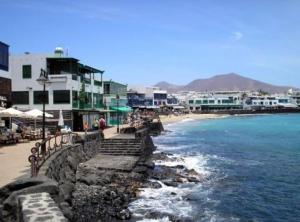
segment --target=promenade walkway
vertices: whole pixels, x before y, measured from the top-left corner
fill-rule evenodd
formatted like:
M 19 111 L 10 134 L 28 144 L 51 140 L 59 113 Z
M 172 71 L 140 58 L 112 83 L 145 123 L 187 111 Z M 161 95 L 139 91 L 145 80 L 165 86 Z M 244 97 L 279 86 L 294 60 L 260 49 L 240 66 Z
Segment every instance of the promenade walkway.
M 25 142 L 16 144 L 6 145 L 1 145 L 0 148 L 0 187 L 5 185 L 16 180 L 17 178 L 22 177 L 30 177 L 30 163 L 28 162 L 28 158 L 31 152 L 31 148 L 34 147 L 35 143 L 41 140 L 37 140 L 35 141 Z M 112 127 L 104 130 L 105 138 L 110 138 L 118 136 L 117 131 L 117 127 Z M 128 125 L 120 125 L 120 129 L 127 126 Z
M 0 146 L 0 187 L 1 187 L 9 183 L 14 181 L 17 178 L 23 176 L 28 176 L 29 178 L 30 168 L 30 164 L 28 161 L 28 156 L 29 156 L 31 152 L 30 151 L 31 149 L 37 141 L 29 141 L 31 142 L 27 142 L 9 145 L 4 146 Z

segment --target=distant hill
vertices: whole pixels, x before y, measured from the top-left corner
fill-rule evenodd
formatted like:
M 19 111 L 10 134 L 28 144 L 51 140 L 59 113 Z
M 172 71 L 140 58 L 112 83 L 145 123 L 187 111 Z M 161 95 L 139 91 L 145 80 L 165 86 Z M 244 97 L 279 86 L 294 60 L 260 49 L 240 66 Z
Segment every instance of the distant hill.
M 170 93 L 181 91 L 221 91 L 225 90 L 230 91 L 241 90 L 239 91 L 248 90 L 262 90 L 271 93 L 282 92 L 286 91 L 291 88 L 295 88 L 296 87 L 284 86 L 279 86 L 273 85 L 242 76 L 238 74 L 234 73 L 227 74 L 223 74 L 214 76 L 210 78 L 204 79 L 197 79 L 187 84 L 182 86 L 176 85 L 171 84 L 167 82 L 160 82 L 154 85 L 168 91 Z

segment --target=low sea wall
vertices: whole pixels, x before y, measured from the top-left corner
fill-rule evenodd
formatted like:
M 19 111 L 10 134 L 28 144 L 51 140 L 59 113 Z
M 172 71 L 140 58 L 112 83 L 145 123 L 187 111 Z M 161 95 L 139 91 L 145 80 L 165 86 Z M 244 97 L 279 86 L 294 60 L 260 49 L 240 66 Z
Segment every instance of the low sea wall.
M 35 193 L 48 193 L 59 206 L 63 213 L 68 218 L 72 218 L 71 201 L 71 195 L 75 185 L 76 179 L 76 172 L 78 164 L 86 161 L 96 155 L 99 146 L 101 142 L 99 133 L 88 133 L 86 140 L 81 139 L 80 143 L 72 145 L 68 145 L 54 153 L 41 167 L 37 177 L 22 179 L 16 181 L 5 186 L 0 189 L 0 221 L 21 221 L 19 209 L 20 209 L 18 196 L 25 195 Z

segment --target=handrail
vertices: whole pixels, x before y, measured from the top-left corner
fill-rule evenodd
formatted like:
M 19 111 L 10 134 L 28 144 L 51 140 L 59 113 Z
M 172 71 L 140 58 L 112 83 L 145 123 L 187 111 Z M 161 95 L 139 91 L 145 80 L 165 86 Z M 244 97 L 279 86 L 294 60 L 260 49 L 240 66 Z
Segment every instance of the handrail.
M 38 174 L 38 172 L 41 167 L 50 156 L 54 154 L 58 150 L 63 148 L 63 146 L 68 144 L 70 145 L 74 144 L 75 141 L 75 137 L 79 136 L 78 135 L 77 133 L 70 132 L 68 133 L 63 133 L 57 134 L 53 136 L 49 136 L 44 140 L 40 142 L 35 143 L 35 146 L 31 148 L 31 154 L 28 158 L 28 160 L 31 164 L 31 177 L 36 177 Z M 42 147 L 45 146 L 45 153 L 42 152 Z

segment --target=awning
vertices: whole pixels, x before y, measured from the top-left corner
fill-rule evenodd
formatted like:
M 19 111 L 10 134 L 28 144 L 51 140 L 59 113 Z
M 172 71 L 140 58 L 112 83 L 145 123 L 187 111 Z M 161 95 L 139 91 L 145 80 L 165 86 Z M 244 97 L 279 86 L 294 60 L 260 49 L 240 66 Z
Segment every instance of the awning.
M 118 107 L 109 107 L 113 110 L 114 110 L 122 112 L 132 112 L 132 108 L 127 106 L 122 106 Z
M 175 105 L 171 107 L 173 107 L 173 109 L 185 109 L 185 107 L 183 106 Z

